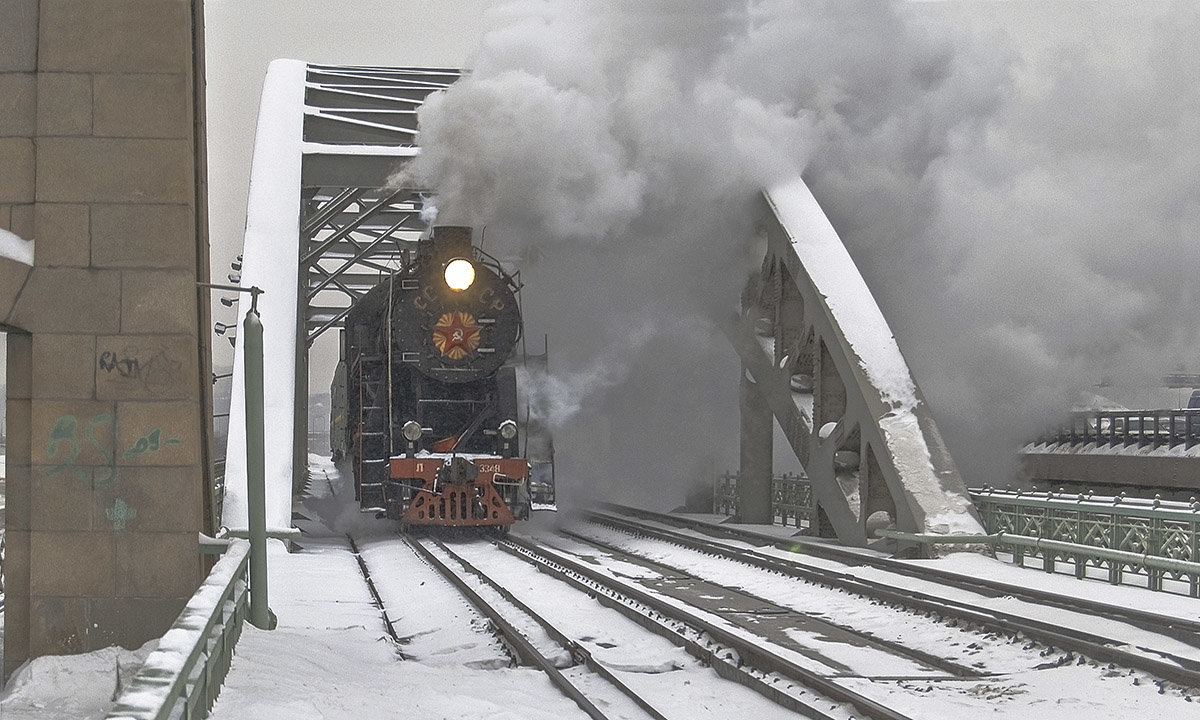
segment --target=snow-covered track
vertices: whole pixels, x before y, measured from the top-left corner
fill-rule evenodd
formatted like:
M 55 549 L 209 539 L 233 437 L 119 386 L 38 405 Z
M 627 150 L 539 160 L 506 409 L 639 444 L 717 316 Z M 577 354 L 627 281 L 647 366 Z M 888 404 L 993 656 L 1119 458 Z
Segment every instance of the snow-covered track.
M 403 654 L 400 649 L 401 644 L 400 639 L 395 630 L 394 624 L 390 618 L 381 596 L 355 540 L 351 535 L 346 535 L 351 551 L 358 565 L 361 574 L 366 584 L 374 606 L 380 613 L 385 631 L 396 648 L 397 655 L 403 660 Z
M 989 597 L 1011 597 L 1035 604 L 1075 611 L 1083 610 L 1093 615 L 1123 622 L 1148 631 L 1158 633 L 1200 646 L 1200 620 L 1159 614 L 1131 606 L 1091 601 L 1085 598 L 1046 591 L 1029 585 L 1018 585 L 984 577 L 970 577 L 925 565 L 917 566 L 884 556 L 847 548 L 827 542 L 816 542 L 795 536 L 785 538 L 736 527 L 611 503 L 605 503 L 610 512 L 593 510 L 580 512 L 580 516 L 599 521 L 621 519 L 627 522 L 649 521 L 655 524 L 637 523 L 641 528 L 666 530 L 683 527 L 707 535 L 715 546 L 722 539 L 741 541 L 760 546 L 770 545 L 795 554 L 799 563 L 805 555 L 853 566 L 868 566 L 899 575 L 934 581 L 949 587 L 955 587 Z M 696 539 L 678 533 L 678 537 Z
M 653 706 L 593 660 L 587 650 L 557 631 L 553 625 L 444 544 L 435 539 L 411 539 L 410 544 L 417 553 L 467 598 L 470 603 L 492 623 L 495 629 L 522 663 L 537 667 L 545 673 L 553 684 L 594 720 L 609 720 L 609 716 L 559 670 L 554 659 L 537 647 L 508 617 L 497 605 L 484 599 L 463 577 L 427 546 L 432 545 L 459 564 L 465 572 L 475 577 L 539 626 L 574 657 L 581 659 L 590 669 L 632 700 L 654 720 L 667 720 Z
M 496 544 L 499 548 L 588 593 L 607 606 L 616 609 L 646 628 L 686 649 L 689 653 L 711 666 L 723 677 L 736 680 L 789 709 L 817 718 L 845 717 L 840 709 L 832 715 L 821 707 L 831 702 L 853 707 L 853 717 L 867 717 L 882 720 L 908 720 L 908 716 L 800 664 L 785 655 L 761 644 L 760 639 L 730 629 L 724 624 L 712 621 L 678 601 L 650 592 L 589 567 L 564 553 L 518 537 L 510 537 Z M 808 699 L 798 697 L 792 684 L 801 686 Z
M 608 512 L 584 511 L 581 518 L 637 536 L 652 538 L 708 554 L 918 612 L 928 613 L 979 628 L 980 632 L 1025 637 L 1049 648 L 1056 648 L 1104 662 L 1139 670 L 1187 687 L 1200 687 L 1200 660 L 1161 649 L 1135 646 L 1126 640 L 1079 627 L 1072 627 L 982 605 L 986 599 L 998 597 L 1015 598 L 1034 605 L 1044 604 L 1086 616 L 1121 623 L 1193 648 L 1200 648 L 1200 627 L 1192 621 L 992 581 L 919 567 L 884 558 L 830 546 L 756 534 L 632 508 L 609 506 L 625 514 L 619 516 Z M 704 533 L 725 534 L 734 539 L 761 544 L 765 542 L 841 564 L 843 569 L 805 563 L 801 554 L 786 559 L 673 529 L 669 525 L 686 525 Z M 851 572 L 852 567 L 865 565 L 900 575 L 934 582 L 957 591 L 954 598 L 908 587 L 898 587 L 881 579 L 864 578 Z M 964 592 L 976 594 L 976 602 L 963 598 Z M 593 544 L 595 539 L 580 538 Z

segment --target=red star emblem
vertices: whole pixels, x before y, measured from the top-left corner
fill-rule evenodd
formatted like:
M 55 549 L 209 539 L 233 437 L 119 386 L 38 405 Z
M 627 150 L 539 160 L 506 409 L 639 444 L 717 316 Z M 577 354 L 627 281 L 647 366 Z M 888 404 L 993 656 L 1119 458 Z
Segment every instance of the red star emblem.
M 436 323 L 433 333 L 433 341 L 438 350 L 446 357 L 452 360 L 459 360 L 477 349 L 480 343 L 480 333 L 481 329 L 472 314 L 460 311 L 452 311 L 441 316 Z

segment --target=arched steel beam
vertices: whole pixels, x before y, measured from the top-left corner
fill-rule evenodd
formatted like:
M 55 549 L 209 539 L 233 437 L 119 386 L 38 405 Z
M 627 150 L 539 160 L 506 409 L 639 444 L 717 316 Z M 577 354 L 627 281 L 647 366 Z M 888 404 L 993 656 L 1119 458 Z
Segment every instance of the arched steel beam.
M 923 533 L 983 533 L 982 527 L 962 480 L 885 319 L 841 241 L 804 182 L 800 178 L 763 192 L 758 232 L 767 247 L 761 271 L 750 279 L 732 338 L 754 392 L 766 402 L 811 481 L 824 527 L 845 543 L 863 545 L 870 539 L 868 526 L 893 526 L 900 530 Z M 745 498 L 751 507 L 762 507 L 761 498 Z M 742 518 L 753 523 L 771 519 Z

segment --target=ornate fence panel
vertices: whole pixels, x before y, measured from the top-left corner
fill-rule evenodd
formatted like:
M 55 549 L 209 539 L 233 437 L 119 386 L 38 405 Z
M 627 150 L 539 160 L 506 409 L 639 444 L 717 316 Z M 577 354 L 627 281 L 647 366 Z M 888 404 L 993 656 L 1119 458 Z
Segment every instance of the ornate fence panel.
M 792 472 L 774 476 L 772 484 L 772 512 L 776 523 L 785 526 L 793 526 L 799 529 L 807 530 L 815 525 L 816 504 L 813 497 L 811 485 L 806 477 Z M 714 484 L 713 503 L 713 513 L 731 516 L 737 516 L 737 473 L 727 473 L 716 479 Z
M 1103 574 L 1113 585 L 1132 581 L 1154 590 L 1184 590 L 1194 597 L 1200 597 L 1200 573 L 1194 569 L 1200 561 L 1200 501 L 1176 502 L 1067 493 L 1031 493 L 985 489 L 971 492 L 971 497 L 997 550 L 1010 553 L 1015 563 L 1024 566 L 1026 559 L 1041 560 L 1041 568 L 1054 573 L 1065 563 L 1079 579 Z M 796 475 L 775 476 L 773 484 L 773 514 L 777 523 L 807 530 L 813 526 L 815 506 L 807 478 Z M 717 479 L 714 489 L 714 513 L 736 516 L 736 474 L 728 473 Z M 1166 580 L 1178 585 L 1164 587 Z
M 715 479 L 713 497 L 713 512 L 720 515 L 733 516 L 737 514 L 736 474 L 728 472 Z
M 812 528 L 815 524 L 815 501 L 813 497 L 811 485 L 805 477 L 790 473 L 773 477 L 772 490 L 774 517 L 784 526 L 791 525 L 798 528 Z
M 1015 562 L 1022 563 L 1025 556 L 1041 558 L 1044 569 L 1054 572 L 1058 563 L 1071 563 L 1077 577 L 1085 577 L 1089 568 L 1106 572 L 1111 583 L 1118 584 L 1127 581 L 1126 576 L 1142 577 L 1149 588 L 1161 591 L 1164 579 L 1186 583 L 1192 596 L 1200 596 L 1200 580 L 1188 570 L 1146 566 L 1146 556 L 1188 563 L 1200 562 L 1200 502 L 1185 503 L 1066 493 L 1027 493 L 988 489 L 971 493 L 989 534 L 1013 534 L 1112 551 L 1113 554 L 1087 554 L 1061 549 L 1034 548 L 1006 545 L 1001 537 L 999 547 L 1012 552 Z

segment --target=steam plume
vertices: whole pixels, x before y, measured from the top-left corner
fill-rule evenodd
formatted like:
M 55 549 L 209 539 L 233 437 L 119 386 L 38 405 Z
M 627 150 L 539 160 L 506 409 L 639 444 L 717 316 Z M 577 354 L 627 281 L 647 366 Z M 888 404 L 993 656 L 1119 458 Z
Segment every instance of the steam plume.
M 1183 3 L 1103 23 L 1112 36 L 1074 35 L 1067 25 L 1055 50 L 1031 54 L 1001 34 L 975 35 L 917 3 L 662 0 L 647 2 L 517 2 L 501 7 L 467 78 L 427 102 L 420 113 L 422 154 L 408 171 L 437 191 L 438 222 L 486 225 L 489 251 L 510 257 L 523 268 L 527 328 L 551 335 L 551 378 L 537 387 L 534 400 L 559 428 L 562 456 L 577 460 L 559 476 L 647 499 L 646 482 L 671 488 L 663 502 L 672 504 L 701 468 L 732 466 L 736 457 L 736 358 L 713 327 L 733 309 L 745 271 L 757 262 L 749 242 L 751 201 L 760 188 L 803 171 L 880 301 L 969 483 L 1005 480 L 1013 447 L 1103 372 L 1147 378 L 1198 358 L 1197 284 L 1200 165 L 1200 60 L 1191 40 L 1200 35 L 1200 10 Z

